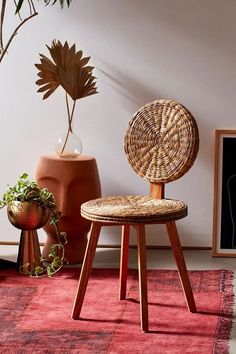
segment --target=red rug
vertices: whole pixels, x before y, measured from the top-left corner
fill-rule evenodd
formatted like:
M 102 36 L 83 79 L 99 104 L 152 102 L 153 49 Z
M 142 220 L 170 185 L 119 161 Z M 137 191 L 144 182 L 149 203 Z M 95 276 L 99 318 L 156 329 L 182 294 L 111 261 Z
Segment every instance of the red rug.
M 227 270 L 207 271 L 191 271 L 190 275 L 198 312 L 194 314 L 188 312 L 180 285 L 178 276 L 176 271 L 166 270 L 148 270 L 150 333 L 141 333 L 140 328 L 137 271 L 130 271 L 128 285 L 128 299 L 124 301 L 118 301 L 118 270 L 96 269 L 92 271 L 81 315 L 84 319 L 75 321 L 70 318 L 77 282 L 79 270 L 71 269 L 65 269 L 53 278 L 42 278 L 36 279 L 20 275 L 13 269 L 2 269 L 0 273 L 0 353 L 21 354 L 53 354 L 116 353 L 181 354 L 187 353 L 202 354 L 228 354 L 228 342 L 232 324 L 233 292 L 232 280 L 234 275 Z

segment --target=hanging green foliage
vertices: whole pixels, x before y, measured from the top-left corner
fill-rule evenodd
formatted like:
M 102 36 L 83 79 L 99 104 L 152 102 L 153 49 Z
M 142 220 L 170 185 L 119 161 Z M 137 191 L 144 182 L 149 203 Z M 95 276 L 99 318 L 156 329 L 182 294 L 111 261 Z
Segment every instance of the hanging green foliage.
M 22 6 L 24 3 L 24 2 L 28 2 L 30 6 L 34 4 L 34 0 L 28 1 L 30 0 L 19 0 L 15 2 L 16 4 L 16 9 L 15 13 L 17 14 L 21 10 Z M 65 3 L 66 3 L 68 7 L 69 7 L 72 0 L 59 0 L 60 5 L 61 7 L 62 8 L 63 8 Z M 58 3 L 58 0 L 52 0 L 54 1 L 48 0 L 43 0 L 46 6 L 47 5 L 51 3 L 53 6 L 57 1 Z
M 17 34 L 19 30 L 27 21 L 31 20 L 34 16 L 38 15 L 35 5 L 36 0 L 13 0 L 15 5 L 15 14 L 17 14 L 19 18 L 19 23 L 13 31 L 11 35 L 5 40 L 4 31 L 4 24 L 6 13 L 8 17 L 9 13 L 6 10 L 11 0 L 2 0 L 0 3 L 0 64 L 3 59 L 8 51 L 10 45 Z M 69 7 L 72 0 L 42 0 L 46 6 L 50 4 L 53 5 L 59 1 L 61 8 L 63 8 L 65 4 Z M 20 11 L 25 3 L 26 13 L 25 17 L 21 17 Z

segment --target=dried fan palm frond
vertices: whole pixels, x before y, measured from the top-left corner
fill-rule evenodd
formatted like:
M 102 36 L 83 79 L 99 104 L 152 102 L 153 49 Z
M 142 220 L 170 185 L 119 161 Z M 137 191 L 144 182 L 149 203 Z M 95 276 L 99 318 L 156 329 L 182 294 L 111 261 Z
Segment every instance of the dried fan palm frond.
M 51 59 L 40 53 L 40 63 L 35 65 L 39 71 L 38 74 L 39 78 L 35 83 L 40 86 L 37 92 L 44 92 L 43 100 L 47 98 L 60 86 L 66 91 L 66 102 L 68 123 L 68 127 L 65 139 L 62 146 L 59 156 L 63 156 L 68 140 L 70 133 L 73 133 L 72 128 L 72 123 L 75 111 L 76 101 L 81 98 L 92 95 L 97 93 L 96 79 L 92 72 L 95 67 L 87 65 L 91 57 L 83 57 L 83 53 L 81 50 L 77 51 L 74 43 L 70 48 L 66 41 L 63 45 L 60 41 L 54 40 L 51 46 L 47 46 L 51 56 Z M 70 108 L 71 103 L 68 96 L 70 96 L 73 101 Z
M 51 47 L 47 46 L 51 56 L 52 60 L 51 60 L 44 55 L 40 53 L 40 64 L 35 64 L 35 65 L 39 71 L 38 76 L 41 78 L 35 82 L 40 86 L 38 92 L 45 92 L 43 99 L 47 98 L 60 86 L 70 95 L 73 100 L 76 100 L 97 93 L 96 80 L 92 73 L 94 67 L 85 65 L 90 61 L 90 57 L 83 57 L 83 53 L 81 50 L 77 51 L 74 43 L 70 48 L 66 41 L 63 46 L 60 41 L 53 40 Z
M 41 64 L 36 64 L 36 66 L 39 70 L 38 76 L 41 78 L 36 81 L 36 84 L 40 85 L 41 86 L 38 91 L 38 92 L 42 92 L 47 91 L 43 98 L 44 99 L 48 98 L 57 88 L 60 84 L 56 65 L 53 62 L 43 55 L 41 55 Z

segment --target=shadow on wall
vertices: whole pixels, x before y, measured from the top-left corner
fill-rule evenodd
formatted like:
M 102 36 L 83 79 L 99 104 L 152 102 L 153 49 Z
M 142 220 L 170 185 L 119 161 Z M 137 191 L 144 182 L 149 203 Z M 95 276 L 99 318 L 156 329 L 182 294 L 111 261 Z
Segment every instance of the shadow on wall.
M 114 89 L 115 92 L 119 93 L 120 97 L 122 98 L 122 102 L 127 110 L 131 112 L 135 112 L 137 110 L 142 106 L 154 100 L 162 98 L 159 92 L 155 90 L 151 90 L 150 87 L 145 86 L 142 82 L 138 81 L 137 79 L 127 75 L 127 73 L 123 72 L 117 68 L 113 64 L 112 66 L 105 62 L 100 59 L 101 64 L 100 68 L 98 65 L 96 68 L 106 79 L 110 87 Z
M 232 1 L 226 6 L 224 2 L 212 0 L 203 1 L 187 0 L 176 1 L 170 0 L 122 0 L 118 1 L 102 0 L 98 3 L 90 2 L 73 4 L 74 8 L 72 15 L 79 17 L 79 23 L 84 32 L 93 34 L 88 38 L 91 43 L 87 42 L 88 50 L 97 63 L 96 67 L 104 82 L 112 89 L 112 93 L 116 95 L 116 100 L 129 112 L 135 112 L 141 106 L 156 99 L 165 98 L 175 99 L 186 106 L 195 116 L 199 126 L 201 140 L 200 145 L 199 157 L 204 165 L 204 170 L 212 170 L 214 136 L 213 132 L 226 107 L 228 111 L 234 111 L 234 87 L 236 78 L 235 63 L 235 46 L 231 46 L 235 37 L 235 15 L 236 7 Z M 228 127 L 232 119 L 228 118 Z M 214 16 L 211 15 L 214 7 Z M 224 104 L 220 101 L 224 98 Z

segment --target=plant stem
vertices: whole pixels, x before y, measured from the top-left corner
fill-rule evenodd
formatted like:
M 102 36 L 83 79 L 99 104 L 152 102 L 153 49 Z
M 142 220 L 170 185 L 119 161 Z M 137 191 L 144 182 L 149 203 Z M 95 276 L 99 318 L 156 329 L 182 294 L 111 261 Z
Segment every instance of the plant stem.
M 3 58 L 7 52 L 8 49 L 13 39 L 17 33 L 20 28 L 29 20 L 38 14 L 36 11 L 29 16 L 27 17 L 21 22 L 20 23 L 13 32 L 8 41 L 5 47 L 1 49 L 3 50 L 2 51 L 0 55 L 0 64 L 3 59 Z M 3 1 L 2 5 L 7 1 Z M 3 21 L 1 17 L 1 25 Z M 4 12 L 3 14 L 3 19 L 4 17 Z M 1 13 L 2 15 L 2 12 Z
M 34 9 L 32 0 L 28 0 L 29 10 L 31 15 L 33 12 L 35 12 L 35 9 Z
M 74 114 L 76 102 L 76 100 L 73 101 L 73 104 L 71 112 L 70 111 L 68 96 L 67 91 L 66 94 L 66 105 L 68 117 L 68 128 L 64 143 L 60 153 L 60 155 L 62 155 L 65 149 L 68 139 L 70 133 L 73 133 L 72 128 L 72 122 Z
M 4 48 L 3 47 L 3 25 L 5 13 L 6 4 L 6 0 L 2 0 L 1 10 L 0 21 L 0 52 L 2 52 Z
M 72 132 L 72 128 L 71 123 L 72 123 L 71 121 L 71 117 L 69 105 L 68 95 L 66 91 L 65 90 L 66 100 L 67 115 L 68 117 L 68 128 L 70 132 Z
M 63 146 L 61 150 L 60 155 L 62 155 L 65 149 L 68 139 L 70 133 L 70 129 L 68 128 L 65 140 Z
M 73 103 L 73 105 L 70 118 L 70 128 L 71 126 L 74 114 L 76 102 L 76 100 L 74 100 Z

